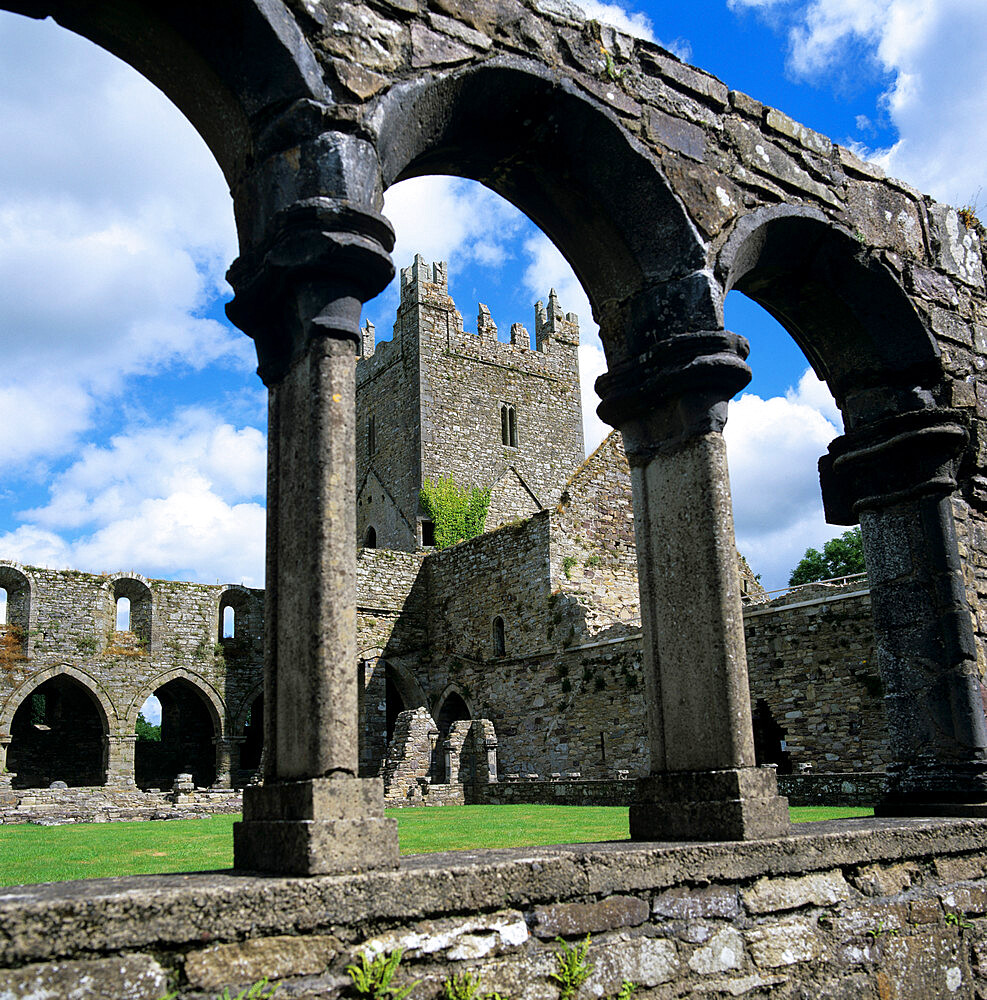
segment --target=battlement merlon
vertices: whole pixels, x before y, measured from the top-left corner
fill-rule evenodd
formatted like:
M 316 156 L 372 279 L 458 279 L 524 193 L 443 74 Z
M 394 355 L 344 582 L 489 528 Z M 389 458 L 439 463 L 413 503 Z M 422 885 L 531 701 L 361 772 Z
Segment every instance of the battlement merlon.
M 448 296 L 448 263 L 443 261 L 434 262 L 430 265 L 421 254 L 416 254 L 410 266 L 400 269 L 400 297 L 402 306 L 419 301 L 430 291 L 434 294 Z M 425 289 L 426 284 L 435 286 L 435 289 Z
M 546 342 L 550 339 L 577 347 L 579 343 L 579 333 L 578 316 L 574 313 L 563 313 L 556 291 L 551 288 L 547 308 L 540 299 L 535 306 L 536 319 L 535 326 L 536 349 L 543 352 L 546 348 Z

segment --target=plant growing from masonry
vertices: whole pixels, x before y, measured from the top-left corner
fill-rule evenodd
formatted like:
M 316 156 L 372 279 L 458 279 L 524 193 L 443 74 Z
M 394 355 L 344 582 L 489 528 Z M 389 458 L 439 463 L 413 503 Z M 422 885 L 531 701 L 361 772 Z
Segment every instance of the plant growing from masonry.
M 556 939 L 561 946 L 556 953 L 556 971 L 550 974 L 548 978 L 556 983 L 559 989 L 559 1000 L 571 1000 L 593 971 L 593 966 L 586 961 L 591 939 L 589 933 L 581 944 L 569 945 L 560 937 Z
M 490 489 L 460 488 L 450 475 L 433 481 L 426 478 L 420 492 L 420 504 L 434 525 L 435 541 L 437 549 L 444 549 L 460 541 L 472 539 L 483 533 L 491 495 Z
M 389 956 L 381 952 L 369 959 L 366 952 L 359 955 L 360 964 L 352 963 L 345 968 L 351 979 L 353 991 L 356 996 L 373 998 L 373 1000 L 404 1000 L 418 984 L 418 980 L 400 989 L 389 985 L 398 968 L 404 949 L 397 948 Z

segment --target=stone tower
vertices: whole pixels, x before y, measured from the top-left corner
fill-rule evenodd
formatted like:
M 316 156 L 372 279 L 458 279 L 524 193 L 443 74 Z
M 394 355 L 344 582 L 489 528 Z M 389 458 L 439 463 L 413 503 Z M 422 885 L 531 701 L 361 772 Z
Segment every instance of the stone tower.
M 400 303 L 391 341 L 374 346 L 374 327 L 368 322 L 363 331 L 362 357 L 357 362 L 357 542 L 408 551 L 431 543 L 429 523 L 418 506 L 422 480 L 451 475 L 459 485 L 492 489 L 487 529 L 558 503 L 563 483 L 584 458 L 578 363 L 579 328 L 576 314 L 564 314 L 553 290 L 546 304 L 536 303 L 534 350 L 528 330 L 518 322 L 511 327 L 510 342 L 500 342 L 487 306 L 479 305 L 476 333 L 464 331 L 462 317 L 448 292 L 448 266 L 444 261 L 428 265 L 420 255 L 401 274 Z

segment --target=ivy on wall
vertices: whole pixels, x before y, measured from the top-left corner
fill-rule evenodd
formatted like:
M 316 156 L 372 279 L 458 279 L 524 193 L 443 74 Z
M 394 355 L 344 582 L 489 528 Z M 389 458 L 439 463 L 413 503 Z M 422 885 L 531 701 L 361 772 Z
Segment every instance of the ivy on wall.
M 420 493 L 421 506 L 434 525 L 436 548 L 443 549 L 460 541 L 471 539 L 483 533 L 491 496 L 491 489 L 469 488 L 460 488 L 450 475 L 433 481 L 426 478 Z

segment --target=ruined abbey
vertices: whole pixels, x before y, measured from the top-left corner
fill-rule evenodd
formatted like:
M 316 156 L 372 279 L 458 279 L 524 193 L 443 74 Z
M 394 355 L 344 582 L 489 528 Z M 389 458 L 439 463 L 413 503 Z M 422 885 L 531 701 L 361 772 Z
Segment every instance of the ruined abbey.
M 258 592 L 1 566 L 8 614 L 0 657 L 0 736 L 8 797 L 46 781 L 162 784 L 181 766 L 184 788 L 248 780 L 232 840 L 235 871 L 5 888 L 0 906 L 0 994 L 201 999 L 272 975 L 290 996 L 341 997 L 356 956 L 405 950 L 396 984 L 434 998 L 454 973 L 482 974 L 484 991 L 553 1000 L 554 939 L 592 940 L 584 995 L 615 996 L 628 979 L 647 997 L 910 998 L 983 996 L 987 985 L 987 731 L 983 693 L 987 604 L 987 315 L 982 228 L 831 141 L 653 44 L 587 18 L 567 0 L 217 0 L 207 5 L 145 1 L 7 0 L 0 7 L 34 17 L 52 16 L 144 72 L 188 117 L 215 156 L 232 190 L 239 245 L 227 315 L 253 340 L 269 401 L 266 592 Z M 846 427 L 818 462 L 827 520 L 862 526 L 868 583 L 761 602 L 736 553 L 723 431 L 728 401 L 750 381 L 747 341 L 724 327 L 723 298 L 737 288 L 779 318 L 833 394 Z M 574 369 L 576 322 L 551 299 L 536 315 L 534 347 L 520 326 L 502 344 L 484 312 L 468 334 L 447 295 L 444 266 L 417 260 L 404 275 L 395 338 L 374 351 L 360 311 L 395 275 L 382 193 L 399 179 L 441 173 L 481 180 L 537 223 L 574 267 L 598 322 L 609 370 L 597 380 L 601 417 L 620 432 L 581 464 Z M 626 791 L 630 842 L 400 858 L 396 820 L 384 814 L 385 790 L 424 800 L 469 787 L 500 796 L 551 795 L 565 785 Z M 415 490 L 441 466 L 468 480 L 480 450 L 459 450 L 464 429 L 483 433 L 495 531 L 435 553 Z M 880 774 L 876 817 L 792 828 L 778 772 L 804 764 Z M 165 713 L 161 745 L 151 751 L 133 738 L 137 710 L 156 691 Z M 59 759 L 54 735 L 75 732 L 79 752 Z
M 563 312 L 554 292 L 535 306 L 535 338 L 518 322 L 504 343 L 482 304 L 472 333 L 448 293 L 448 264 L 417 259 L 401 271 L 401 299 L 392 339 L 375 346 L 373 326 L 365 325 L 356 381 L 357 471 L 357 633 L 362 775 L 384 777 L 388 803 L 403 804 L 530 798 L 625 802 L 650 765 L 643 701 L 641 622 L 630 469 L 617 431 L 584 460 L 578 370 L 578 318 Z M 66 785 L 168 790 L 184 774 L 199 788 L 241 787 L 257 775 L 263 745 L 263 593 L 238 586 L 214 586 L 0 564 L 0 582 L 8 595 L 0 678 L 0 745 L 5 751 L 7 802 L 21 789 Z M 833 790 L 819 775 L 843 774 L 865 803 L 879 798 L 888 749 L 865 582 L 806 587 L 770 603 L 743 558 L 739 561 L 758 759 L 784 772 L 810 770 L 824 797 Z M 491 489 L 486 535 L 439 552 L 418 497 L 423 481 L 451 475 L 459 483 Z M 162 705 L 162 741 L 137 740 L 134 729 L 139 709 L 152 693 Z M 483 759 L 485 782 L 475 781 L 473 761 Z M 491 789 L 499 782 L 523 781 L 524 788 Z M 130 621 L 117 620 L 124 601 Z

